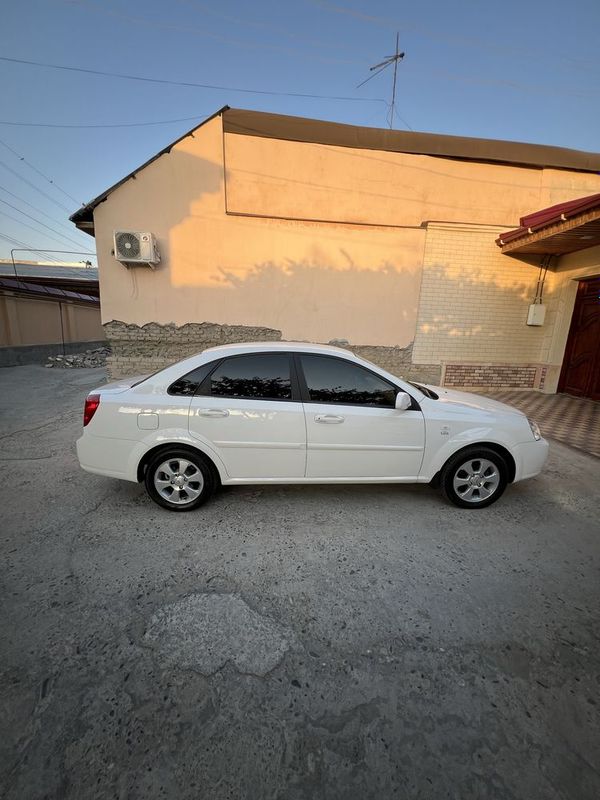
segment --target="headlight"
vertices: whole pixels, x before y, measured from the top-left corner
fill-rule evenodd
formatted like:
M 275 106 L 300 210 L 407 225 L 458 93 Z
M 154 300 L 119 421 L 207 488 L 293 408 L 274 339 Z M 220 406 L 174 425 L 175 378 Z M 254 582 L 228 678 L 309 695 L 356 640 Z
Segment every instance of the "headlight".
M 537 442 L 538 441 L 542 438 L 540 430 L 538 424 L 530 419 L 528 419 L 529 424 L 534 438 Z

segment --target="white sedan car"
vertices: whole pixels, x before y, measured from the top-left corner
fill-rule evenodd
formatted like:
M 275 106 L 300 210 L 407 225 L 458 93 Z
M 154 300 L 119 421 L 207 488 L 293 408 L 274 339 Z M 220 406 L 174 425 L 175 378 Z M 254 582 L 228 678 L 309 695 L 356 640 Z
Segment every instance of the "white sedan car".
M 455 505 L 473 509 L 487 506 L 500 498 L 507 484 L 537 475 L 545 463 L 548 447 L 536 424 L 516 409 L 480 396 L 406 382 L 342 348 L 285 342 L 228 345 L 209 349 L 149 376 L 107 384 L 90 393 L 85 402 L 83 435 L 76 444 L 80 465 L 91 473 L 144 483 L 151 498 L 166 509 L 183 512 L 198 507 L 210 497 L 218 485 L 298 483 L 434 483 Z

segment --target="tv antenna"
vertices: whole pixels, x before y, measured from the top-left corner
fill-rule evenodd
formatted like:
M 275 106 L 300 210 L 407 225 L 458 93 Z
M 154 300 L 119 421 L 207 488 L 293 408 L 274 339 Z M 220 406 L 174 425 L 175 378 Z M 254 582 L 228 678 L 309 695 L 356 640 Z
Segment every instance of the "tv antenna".
M 399 52 L 399 32 L 397 32 L 395 50 L 394 55 L 386 56 L 385 60 L 371 67 L 369 71 L 373 73 L 355 88 L 359 88 L 388 68 L 393 65 L 393 73 L 392 96 L 388 114 L 388 120 L 390 129 L 394 128 L 394 122 L 396 99 L 397 75 L 398 63 L 404 59 L 405 52 Z M 410 130 L 412 130 L 406 121 L 399 117 Z

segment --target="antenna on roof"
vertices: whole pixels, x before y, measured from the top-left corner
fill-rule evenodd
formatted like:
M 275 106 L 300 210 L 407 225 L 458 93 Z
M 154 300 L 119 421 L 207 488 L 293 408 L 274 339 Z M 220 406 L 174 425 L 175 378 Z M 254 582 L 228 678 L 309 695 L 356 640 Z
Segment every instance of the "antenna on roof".
M 393 65 L 393 73 L 392 96 L 388 114 L 388 123 L 391 130 L 394 126 L 394 121 L 396 98 L 397 74 L 398 63 L 404 58 L 405 52 L 399 52 L 399 33 L 397 31 L 395 53 L 390 56 L 386 56 L 385 60 L 371 67 L 370 70 L 373 74 L 360 83 L 356 88 L 359 88 L 365 84 L 388 67 Z M 408 128 L 412 130 L 406 121 L 402 120 Z

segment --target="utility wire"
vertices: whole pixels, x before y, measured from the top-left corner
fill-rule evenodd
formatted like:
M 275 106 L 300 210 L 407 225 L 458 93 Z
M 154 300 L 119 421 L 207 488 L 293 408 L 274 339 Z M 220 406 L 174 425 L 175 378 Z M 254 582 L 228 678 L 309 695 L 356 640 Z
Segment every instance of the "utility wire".
M 54 241 L 62 246 L 65 246 L 63 241 L 55 237 L 27 223 L 8 213 L 2 209 L 0 209 L 0 215 L 1 215 L 14 222 L 27 228 L 37 234 L 45 237 Z
M 35 172 L 39 175 L 68 198 L 77 204 L 83 205 L 53 180 L 47 176 L 31 163 L 23 156 L 16 151 L 9 145 L 0 138 L 0 144 L 2 145 L 17 157 L 22 162 L 26 164 Z
M 560 51 L 528 47 L 524 49 L 508 45 L 504 40 L 500 43 L 475 37 L 453 36 L 431 28 L 402 22 L 402 28 L 407 32 L 416 34 L 432 40 L 446 42 L 453 46 L 463 49 L 467 47 L 488 51 L 493 50 L 506 57 L 512 54 L 525 58 L 529 63 L 535 53 L 537 57 L 548 56 L 549 52 L 554 60 L 559 59 L 569 63 L 572 68 L 589 72 L 590 68 L 597 69 L 597 62 L 593 60 L 586 60 L 575 58 L 564 51 Z M 358 10 L 336 5 L 325 0 L 308 0 L 311 4 L 333 13 L 354 17 L 362 22 L 394 30 L 398 27 L 398 20 L 371 15 Z
M 21 248 L 37 254 L 43 258 L 59 264 L 62 263 L 59 259 L 57 259 L 52 256 L 47 255 L 46 251 L 36 249 L 31 247 L 26 243 L 19 240 L 13 237 L 7 235 L 0 232 L 0 238 L 12 244 L 20 246 Z
M 9 190 L 4 186 L 0 186 L 0 190 L 11 196 L 16 200 L 24 204 L 37 213 L 42 215 L 54 223 L 58 227 L 63 228 L 72 232 L 79 232 L 79 231 L 76 227 L 72 230 L 60 222 L 54 217 L 13 192 Z M 80 231 L 81 235 L 88 237 Z
M 377 70 L 372 74 L 356 86 L 356 89 L 360 88 L 382 72 L 388 65 L 387 60 L 382 67 L 380 64 L 378 69 L 377 67 L 371 68 Z
M 26 178 L 21 175 L 11 167 L 4 162 L 0 160 L 0 165 L 10 172 L 20 180 L 36 191 L 48 200 L 54 203 L 69 214 L 70 213 L 70 209 L 57 200 L 46 193 Z
M 66 241 L 67 241 L 76 246 L 80 246 L 80 242 L 78 242 L 65 235 L 64 235 L 57 231 L 53 228 L 38 220 L 34 217 L 21 210 L 17 207 L 7 201 L 0 198 L 0 202 L 6 205 L 39 225 L 56 234 Z
M 382 98 L 362 98 L 343 96 L 336 96 L 302 93 L 259 90 L 227 86 L 178 81 L 154 78 L 75 67 L 66 66 L 15 58 L 0 56 L 0 61 L 23 64 L 51 69 L 75 72 L 158 84 L 225 91 L 274 96 L 280 96 L 353 102 L 371 102 L 386 103 Z
M 85 124 L 73 123 L 57 124 L 59 123 L 40 123 L 28 122 L 0 121 L 0 125 L 20 127 L 38 127 L 70 129 L 121 128 L 152 126 L 164 125 L 168 124 L 193 121 L 200 121 L 206 118 L 207 114 L 200 114 L 195 116 L 191 117 L 157 121 L 130 123 Z
M 72 4 L 91 12 L 98 13 L 123 20 L 130 26 L 136 29 L 141 26 L 214 40 L 223 44 L 232 46 L 238 50 L 242 48 L 261 51 L 271 51 L 301 57 L 304 63 L 307 57 L 306 48 L 292 47 L 278 43 L 252 41 L 249 37 L 235 38 L 209 30 L 204 23 L 201 28 L 192 26 L 187 22 L 183 24 L 174 24 L 167 21 L 150 19 L 124 13 L 114 9 L 106 8 L 106 3 L 97 4 L 91 0 L 71 0 Z M 356 61 L 315 54 L 310 54 L 310 60 L 328 63 L 347 64 L 357 63 Z
M 329 53 L 332 49 L 343 50 L 348 50 L 352 49 L 350 45 L 337 42 L 333 43 L 320 40 L 308 39 L 300 34 L 292 32 L 287 28 L 257 19 L 253 20 L 241 18 L 221 13 L 213 8 L 212 5 L 208 5 L 197 0 L 175 0 L 180 4 L 191 6 L 195 10 L 213 17 L 239 26 L 248 27 L 265 31 L 272 31 L 280 35 L 296 40 L 301 44 L 316 48 L 326 49 Z

